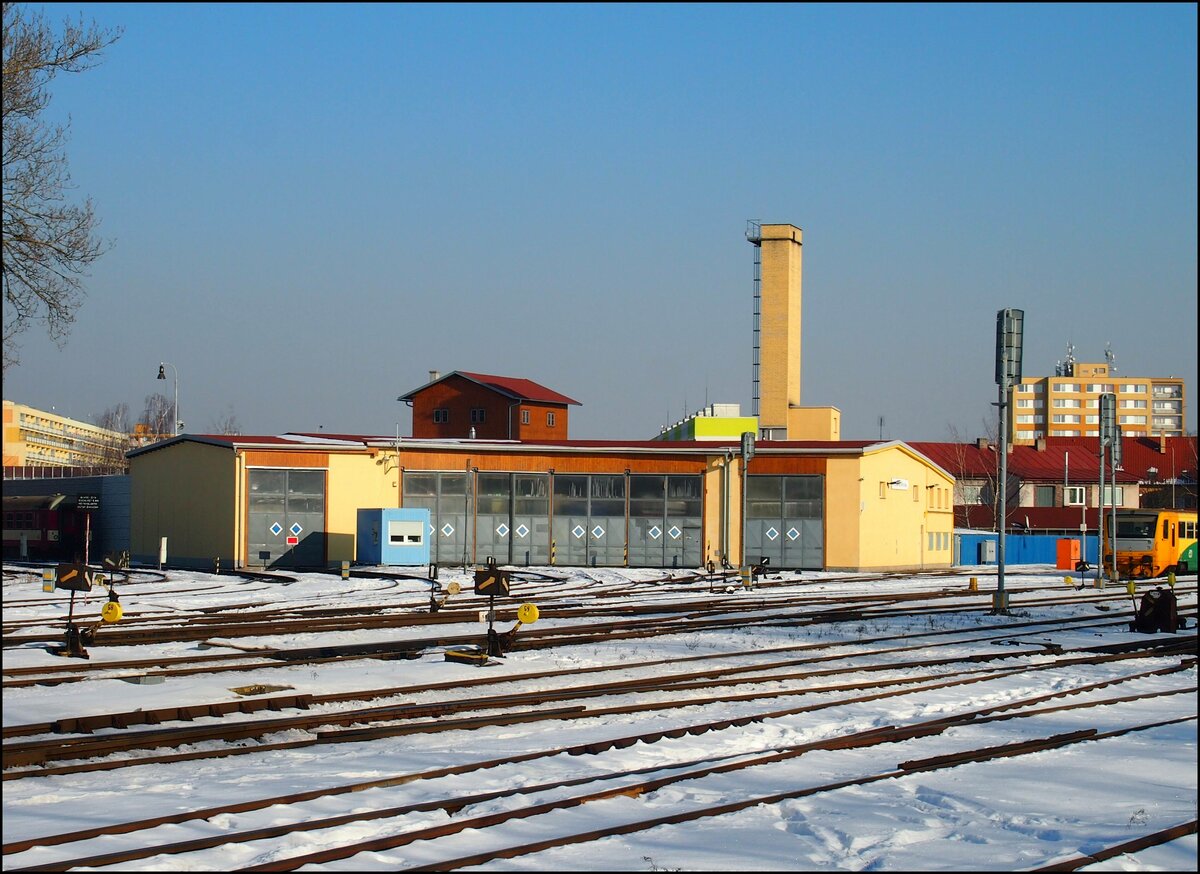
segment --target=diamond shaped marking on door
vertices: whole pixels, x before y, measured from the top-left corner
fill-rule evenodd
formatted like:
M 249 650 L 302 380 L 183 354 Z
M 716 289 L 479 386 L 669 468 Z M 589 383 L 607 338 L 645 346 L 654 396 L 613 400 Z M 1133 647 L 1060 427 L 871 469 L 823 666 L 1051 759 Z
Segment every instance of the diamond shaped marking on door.
M 442 526 L 440 530 L 443 535 L 448 537 L 453 534 L 455 530 L 453 526 L 448 522 Z
M 765 533 L 764 531 L 765 535 L 769 540 L 773 541 L 780 536 L 778 531 L 774 527 L 770 527 Z
M 277 521 L 271 525 L 269 529 L 273 535 L 278 536 L 282 533 L 283 529 L 281 525 Z
M 662 532 L 660 528 L 656 524 L 650 528 L 648 532 L 649 536 L 653 539 L 657 539 L 661 536 Z
M 581 525 L 577 525 L 572 529 L 572 533 L 577 539 L 583 537 L 586 533 L 585 529 Z
M 594 537 L 598 539 L 604 535 L 605 531 L 600 525 L 596 525 L 591 532 Z
M 530 530 L 525 524 L 520 524 L 515 531 L 517 535 L 522 538 L 528 536 Z
M 505 523 L 501 523 L 496 529 L 496 533 L 502 538 L 507 536 L 510 530 Z
M 303 529 L 299 523 L 293 523 L 289 530 L 293 536 L 299 536 L 299 535 Z
M 682 533 L 681 529 L 676 526 L 672 526 L 667 532 L 669 536 L 673 539 L 679 539 Z
M 792 527 L 785 533 L 789 540 L 794 541 L 800 536 L 800 532 L 794 527 Z

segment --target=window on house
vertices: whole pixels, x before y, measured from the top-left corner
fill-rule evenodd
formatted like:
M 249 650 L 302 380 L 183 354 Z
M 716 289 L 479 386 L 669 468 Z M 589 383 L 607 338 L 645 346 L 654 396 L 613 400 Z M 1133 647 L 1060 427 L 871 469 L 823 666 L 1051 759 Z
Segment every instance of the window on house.
M 485 408 L 471 408 L 470 419 L 472 424 L 483 423 L 485 420 Z
M 527 409 L 521 409 L 521 425 L 529 425 L 531 420 L 531 412 Z
M 1085 487 L 1079 486 L 1069 486 L 1064 488 L 1064 506 L 1083 506 L 1085 502 Z
M 1116 487 L 1115 489 L 1110 485 L 1104 486 L 1104 497 L 1103 502 L 1107 505 L 1112 505 L 1114 501 L 1117 506 L 1123 506 L 1123 487 Z M 1114 500 L 1115 493 L 1115 501 Z
M 960 483 L 956 483 L 955 487 L 957 494 L 957 503 L 964 505 L 981 505 L 985 503 L 983 496 L 983 486 L 979 484 Z
M 547 427 L 554 427 L 556 422 L 554 412 L 548 412 L 546 417 L 546 421 Z
M 433 410 L 433 423 L 447 423 L 449 419 L 449 412 L 447 408 L 437 408 Z
M 1037 486 L 1035 496 L 1035 506 L 1040 507 L 1055 507 L 1055 486 L 1050 486 Z

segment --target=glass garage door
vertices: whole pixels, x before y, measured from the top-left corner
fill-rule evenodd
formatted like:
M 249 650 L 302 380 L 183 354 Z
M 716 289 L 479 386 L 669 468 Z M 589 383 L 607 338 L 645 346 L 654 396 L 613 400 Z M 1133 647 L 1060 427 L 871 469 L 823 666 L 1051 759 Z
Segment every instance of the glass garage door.
M 824 568 L 823 545 L 823 497 L 824 477 L 819 475 L 791 476 L 750 475 L 747 486 L 747 516 L 745 525 L 746 547 L 745 558 L 748 564 L 758 564 L 762 558 L 769 558 L 771 568 L 808 569 Z
M 249 504 L 248 508 L 247 565 L 265 567 L 322 567 L 326 564 L 325 547 L 325 470 L 265 469 L 250 469 L 248 473 Z

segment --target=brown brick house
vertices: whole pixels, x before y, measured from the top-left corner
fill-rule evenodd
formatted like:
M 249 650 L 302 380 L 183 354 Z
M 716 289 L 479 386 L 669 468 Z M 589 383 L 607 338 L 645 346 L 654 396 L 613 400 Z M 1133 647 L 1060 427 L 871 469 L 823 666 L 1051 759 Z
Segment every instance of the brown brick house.
M 577 401 L 530 380 L 462 371 L 455 371 L 442 376 L 431 373 L 434 379 L 397 399 L 411 404 L 413 412 L 412 437 L 417 438 L 446 438 L 507 439 L 529 441 L 568 439 L 569 405 L 580 405 Z

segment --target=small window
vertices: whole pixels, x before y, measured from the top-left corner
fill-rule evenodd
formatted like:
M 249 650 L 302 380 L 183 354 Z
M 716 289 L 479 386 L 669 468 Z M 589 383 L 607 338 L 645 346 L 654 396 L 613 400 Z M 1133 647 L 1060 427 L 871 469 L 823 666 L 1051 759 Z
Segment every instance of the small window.
M 472 424 L 483 423 L 485 420 L 485 408 L 472 408 L 470 415 Z
M 1040 507 L 1055 507 L 1055 486 L 1036 486 L 1035 506 Z
M 934 548 L 934 535 L 931 531 L 928 535 L 928 550 L 933 552 Z
M 1168 538 L 1169 521 L 1164 518 L 1162 525 L 1162 539 L 1165 540 Z
M 547 427 L 555 427 L 555 412 L 548 412 L 547 414 L 546 421 Z
M 531 420 L 531 412 L 527 409 L 521 409 L 521 424 L 525 425 L 529 425 Z
M 1083 506 L 1085 498 L 1085 488 L 1080 486 L 1070 486 L 1064 488 L 1064 506 Z
M 447 408 L 438 408 L 433 410 L 433 423 L 448 423 L 448 414 L 449 412 Z

